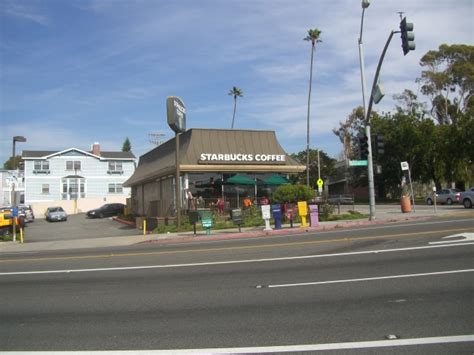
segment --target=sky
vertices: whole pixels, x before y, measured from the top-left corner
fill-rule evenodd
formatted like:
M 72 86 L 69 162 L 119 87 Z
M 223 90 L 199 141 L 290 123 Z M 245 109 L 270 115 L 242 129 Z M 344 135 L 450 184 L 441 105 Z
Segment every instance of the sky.
M 89 151 L 92 143 L 99 142 L 103 151 L 120 151 L 127 136 L 130 140 L 133 153 L 138 157 L 155 147 L 150 141 L 150 134 L 162 134 L 164 140 L 175 137 L 166 120 L 166 96 L 179 96 L 187 107 L 187 128 L 231 128 L 234 97 L 227 95 L 233 86 L 241 88 L 245 96 L 238 98 L 234 129 L 274 130 L 283 149 L 289 154 L 305 151 L 311 43 L 303 40 L 309 29 L 317 28 L 322 31 L 314 56 L 310 125 L 310 148 L 322 150 L 336 159 L 342 150 L 341 142 L 332 132 L 362 101 L 358 45 L 362 10 L 360 0 L 173 0 L 0 0 L 0 166 L 11 156 L 12 137 L 22 135 L 28 142 L 16 144 L 16 153 L 26 150 L 63 150 L 73 147 Z M 414 80 L 421 75 L 420 59 L 428 50 L 435 50 L 442 44 L 474 44 L 474 0 L 372 0 L 364 18 L 363 45 L 367 88 L 371 87 L 380 55 L 391 31 L 399 29 L 400 11 L 414 24 L 416 50 L 403 55 L 399 33 L 394 35 L 384 60 L 380 77 L 386 96 L 374 109 L 380 112 L 393 111 L 396 103 L 392 97 L 407 88 L 419 94 L 419 86 Z

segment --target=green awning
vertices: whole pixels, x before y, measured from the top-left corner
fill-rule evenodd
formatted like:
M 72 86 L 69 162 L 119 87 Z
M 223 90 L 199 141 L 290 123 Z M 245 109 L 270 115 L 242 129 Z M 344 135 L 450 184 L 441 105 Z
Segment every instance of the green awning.
M 285 177 L 276 174 L 264 180 L 264 184 L 267 185 L 277 185 L 290 184 L 290 180 L 289 182 Z
M 237 174 L 227 179 L 224 184 L 235 185 L 255 185 L 255 180 L 248 177 L 244 175 L 241 175 Z

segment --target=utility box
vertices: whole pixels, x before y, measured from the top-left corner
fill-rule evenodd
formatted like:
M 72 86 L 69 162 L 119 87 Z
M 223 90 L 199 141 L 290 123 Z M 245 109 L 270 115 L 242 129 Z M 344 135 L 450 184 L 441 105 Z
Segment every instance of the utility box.
M 315 227 L 319 226 L 319 216 L 318 205 L 309 205 L 310 222 L 310 226 Z
M 210 235 L 211 228 L 213 227 L 213 216 L 211 211 L 205 210 L 201 210 L 203 211 L 199 211 L 200 216 L 201 220 L 202 227 L 206 230 L 206 234 L 209 235 Z
M 295 206 L 292 204 L 288 203 L 284 205 L 284 211 L 286 219 L 290 222 L 290 227 L 293 228 L 293 220 L 295 216 Z
M 237 224 L 239 228 L 239 232 L 241 232 L 241 226 L 244 222 L 244 220 L 241 207 L 236 209 L 232 209 L 230 212 L 232 221 L 236 226 Z
M 275 222 L 275 229 L 280 229 L 282 228 L 281 219 L 282 221 L 282 216 L 281 205 L 279 204 L 274 204 L 271 206 L 271 210 L 273 218 Z
M 299 201 L 298 204 L 298 212 L 301 219 L 301 223 L 300 227 L 303 228 L 307 227 L 308 226 L 307 219 L 308 210 L 306 201 Z

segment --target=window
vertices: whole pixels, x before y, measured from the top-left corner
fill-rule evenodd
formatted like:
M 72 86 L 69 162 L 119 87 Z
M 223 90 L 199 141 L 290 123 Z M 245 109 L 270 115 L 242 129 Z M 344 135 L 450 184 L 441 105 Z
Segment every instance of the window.
M 123 173 L 122 161 L 109 161 L 108 164 L 108 173 L 115 174 L 113 173 L 119 174 Z
M 38 160 L 34 162 L 34 173 L 49 173 L 49 161 L 45 160 Z
M 81 170 L 81 161 L 66 161 L 66 170 L 75 170 L 73 171 Z
M 113 184 L 109 184 L 109 193 L 123 193 L 123 191 L 122 184 L 118 184 L 111 183 Z
M 42 194 L 49 194 L 50 192 L 49 188 L 49 184 L 42 184 Z
M 74 200 L 80 198 L 86 198 L 85 189 L 85 179 L 73 177 L 74 178 L 62 178 L 62 200 Z

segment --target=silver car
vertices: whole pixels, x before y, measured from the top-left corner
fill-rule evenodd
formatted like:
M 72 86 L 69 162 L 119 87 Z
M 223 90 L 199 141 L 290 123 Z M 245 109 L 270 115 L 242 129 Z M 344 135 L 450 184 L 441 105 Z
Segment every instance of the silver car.
M 67 214 L 62 207 L 48 207 L 45 213 L 45 217 L 46 221 L 52 222 L 53 221 L 67 221 Z
M 442 189 L 436 192 L 436 202 L 440 204 L 446 204 L 451 205 L 454 203 L 459 203 L 461 190 L 459 189 Z M 431 194 L 426 198 L 426 203 L 431 206 L 434 202 L 434 198 L 433 194 Z

